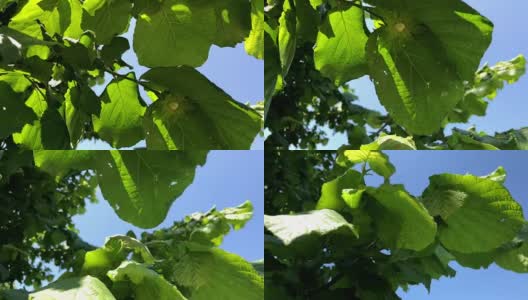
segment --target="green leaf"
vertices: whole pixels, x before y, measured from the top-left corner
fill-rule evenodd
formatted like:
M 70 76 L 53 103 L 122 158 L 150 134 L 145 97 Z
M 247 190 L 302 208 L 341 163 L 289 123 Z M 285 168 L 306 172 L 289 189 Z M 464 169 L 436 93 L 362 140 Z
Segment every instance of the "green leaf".
M 378 137 L 375 141 L 367 145 L 363 145 L 359 148 L 362 150 L 368 150 L 372 151 L 377 150 L 417 150 L 416 145 L 414 141 L 412 136 L 406 138 L 395 135 L 383 135 Z
M 375 201 L 366 201 L 366 209 L 376 226 L 379 238 L 391 248 L 402 249 L 408 249 L 418 251 L 422 250 L 434 242 L 437 230 L 437 225 L 422 204 L 413 197 L 400 185 L 389 185 L 385 184 L 377 188 L 367 188 L 367 193 L 374 198 Z
M 227 208 L 224 209 L 219 212 L 227 221 L 233 228 L 234 230 L 238 230 L 245 226 L 246 223 L 252 218 L 253 214 L 253 206 L 250 201 L 246 201 L 237 207 Z
M 155 260 L 147 246 L 142 243 L 136 239 L 125 235 L 115 235 L 107 238 L 105 242 L 105 248 L 110 249 L 115 249 L 119 251 L 130 250 L 140 255 L 144 263 L 149 264 L 154 264 Z
M 462 253 L 488 252 L 513 239 L 524 222 L 522 210 L 518 203 L 513 199 L 508 191 L 501 183 L 485 178 L 481 178 L 471 175 L 440 174 L 430 177 L 430 186 L 423 192 L 424 203 L 431 213 L 441 215 L 443 222 L 439 226 L 439 239 L 447 249 Z
M 43 149 L 71 149 L 70 142 L 70 138 L 68 129 L 67 125 L 58 110 L 50 108 L 48 108 L 45 112 L 40 121 L 41 127 L 41 137 L 42 145 Z
M 270 231 L 286 245 L 291 245 L 296 241 L 310 235 L 319 236 L 323 236 L 338 232 L 339 231 L 356 234 L 356 232 L 353 225 L 348 223 L 340 214 L 333 210 L 327 209 L 323 209 L 305 213 L 301 213 L 293 215 L 283 215 L 271 216 L 265 215 L 264 220 L 265 228 Z
M 239 256 L 217 248 L 209 248 L 186 243 L 188 250 L 187 254 L 182 257 L 180 261 L 173 266 L 174 273 L 173 280 L 180 285 L 187 287 L 191 290 L 191 295 L 188 299 L 197 300 L 207 300 L 211 299 L 226 300 L 259 300 L 263 299 L 264 291 L 264 279 L 255 270 L 252 265 Z
M 93 300 L 115 300 L 115 298 L 105 285 L 105 284 L 95 277 L 85 276 L 86 277 L 64 279 L 51 284 L 45 288 L 29 295 L 29 300 L 74 300 L 78 299 Z
M 198 151 L 193 153 L 157 151 L 137 151 L 113 151 L 98 153 L 95 163 L 98 180 L 104 198 L 109 202 L 121 219 L 143 228 L 151 228 L 156 226 L 164 220 L 171 205 L 194 180 L 194 172 L 197 165 L 202 165 L 205 161 L 206 152 Z
M 356 171 L 351 169 L 346 172 L 342 175 L 331 181 L 327 182 L 323 184 L 321 192 L 321 196 L 317 202 L 316 209 L 330 209 L 338 211 L 342 210 L 348 202 L 347 203 L 343 197 L 343 190 L 348 189 L 359 188 L 364 185 L 364 181 L 360 173 Z
M 464 88 L 462 82 L 457 76 L 456 72 L 450 67 L 448 61 L 442 57 L 438 58 L 436 48 L 429 48 L 436 43 L 431 37 L 432 33 L 426 32 L 405 41 L 392 41 L 391 31 L 375 31 L 369 39 L 367 46 L 368 58 L 371 77 L 374 82 L 379 99 L 396 123 L 406 128 L 410 133 L 422 135 L 431 134 L 440 129 L 444 119 L 464 95 Z M 431 71 L 437 64 L 442 66 L 440 70 Z M 400 46 L 403 42 L 405 46 Z
M 142 12 L 137 20 L 134 36 L 134 48 L 140 64 L 144 66 L 153 67 L 186 65 L 194 67 L 198 67 L 206 61 L 209 51 L 217 32 L 215 9 L 208 1 L 166 0 L 161 5 L 160 9 L 151 12 L 147 11 Z
M 95 170 L 102 193 L 121 219 L 143 228 L 153 228 L 163 221 L 171 205 L 193 181 L 196 167 L 205 163 L 207 152 L 203 151 L 187 152 L 180 151 L 176 152 L 136 150 L 137 151 L 41 151 L 35 152 L 35 164 L 42 169 L 53 175 L 62 175 L 73 169 L 78 170 L 90 169 Z
M 128 27 L 132 7 L 132 3 L 128 1 L 110 0 L 86 0 L 83 4 L 83 8 L 82 21 L 81 25 L 83 30 L 91 30 L 95 33 L 95 37 L 98 44 L 106 44 L 110 42 L 114 36 L 116 36 L 126 31 Z
M 244 227 L 246 223 L 250 220 L 253 215 L 253 207 L 251 202 L 247 201 L 236 207 L 228 208 L 218 211 L 215 207 L 205 213 L 194 213 L 185 219 L 185 230 L 190 230 L 189 237 L 190 241 L 208 246 L 220 246 L 223 240 L 224 236 L 228 234 L 231 230 L 238 230 Z
M 133 146 L 144 138 L 142 127 L 142 119 L 146 109 L 142 104 L 138 89 L 138 85 L 134 82 L 135 76 L 133 72 L 126 75 L 128 79 L 122 78 L 113 80 L 109 83 L 101 97 L 102 103 L 100 116 L 93 116 L 93 123 L 94 129 L 101 139 L 107 142 L 115 148 L 128 147 Z
M 25 91 L 31 86 L 31 82 L 25 77 L 26 74 L 22 72 L 18 71 L 11 72 L 9 71 L 4 71 L 0 69 L 0 81 L 8 84 L 11 86 L 12 90 L 18 93 L 21 93 Z
M 499 150 L 499 148 L 491 144 L 481 141 L 475 139 L 470 135 L 466 134 L 466 132 L 457 130 L 453 130 L 452 135 L 448 139 L 448 144 L 451 149 L 456 150 Z
M 368 163 L 370 167 L 373 171 L 387 179 L 390 178 L 395 171 L 395 167 L 390 163 L 387 156 L 383 153 L 378 151 L 360 150 L 348 150 L 344 152 L 344 157 L 354 164 L 361 163 Z
M 339 4 L 330 11 L 320 27 L 314 52 L 315 67 L 325 76 L 330 78 L 338 85 L 342 84 L 367 74 L 368 70 L 365 54 L 365 48 L 368 38 L 365 27 L 363 10 L 349 3 Z
M 24 101 L 21 95 L 14 92 L 9 85 L 3 82 L 0 82 L 0 93 L 2 96 L 0 99 L 0 139 L 4 139 L 13 133 L 22 129 L 25 124 L 32 123 L 37 117 L 33 111 L 29 107 L 24 104 Z
M 432 134 L 441 128 L 443 120 L 464 96 L 464 83 L 472 83 L 481 58 L 491 42 L 493 24 L 460 0 L 450 0 L 441 2 L 428 0 L 419 2 L 408 0 L 396 2 L 370 1 L 378 6 L 377 11 L 385 17 L 386 25 L 378 29 L 370 36 L 367 46 L 369 68 L 380 100 L 397 123 L 405 127 L 410 133 L 422 135 Z
M 528 273 L 528 243 L 524 242 L 519 246 L 504 252 L 499 252 L 495 258 L 496 264 L 505 269 L 513 271 L 519 273 Z
M 108 272 L 108 276 L 113 282 L 128 281 L 133 284 L 134 294 L 134 299 L 140 300 L 157 299 L 163 299 L 186 300 L 186 299 L 177 288 L 154 271 L 141 264 L 130 261 L 125 261 L 116 269 Z
M 245 38 L 249 35 L 251 28 L 251 2 L 244 0 L 222 0 L 213 2 L 216 4 L 217 31 L 215 39 L 215 44 L 221 47 L 233 47 L 237 44 L 244 41 Z
M 287 74 L 291 64 L 295 55 L 297 38 L 296 37 L 296 14 L 294 9 L 290 6 L 289 1 L 284 1 L 283 6 L 283 11 L 281 16 L 279 20 L 278 35 L 278 45 L 279 55 L 283 77 Z
M 264 59 L 264 0 L 251 0 L 251 18 L 252 28 L 248 37 L 245 42 L 245 49 L 247 53 L 259 59 Z
M 489 179 L 500 183 L 502 184 L 504 183 L 506 179 L 506 174 L 507 176 L 505 169 L 501 166 L 498 167 L 498 168 L 491 173 L 485 176 L 481 176 L 481 178 Z
M 81 25 L 82 13 L 82 9 L 81 2 L 77 0 L 29 0 L 15 16 L 11 20 L 9 27 L 35 38 L 43 39 L 40 25 L 35 21 L 38 20 L 44 25 L 48 34 L 52 36 L 56 34 L 72 38 L 79 38 L 82 33 Z
M 161 90 L 165 90 L 170 93 L 150 106 L 145 116 L 144 125 L 146 133 L 146 141 L 149 149 L 169 150 L 180 149 L 249 149 L 253 140 L 260 130 L 262 120 L 260 115 L 250 108 L 235 102 L 232 98 L 197 71 L 191 68 L 182 66 L 171 68 L 156 68 L 150 70 L 142 76 L 142 80 L 146 80 L 149 84 Z
M 366 190 L 364 189 L 344 189 L 342 192 L 342 197 L 343 199 L 350 208 L 355 209 L 360 207 L 361 202 L 363 194 Z
M 279 55 L 278 49 L 269 34 L 264 33 L 265 46 L 264 61 L 264 92 L 266 104 L 268 108 L 265 112 L 266 116 L 271 104 L 272 98 L 276 91 L 277 83 L 282 73 Z
M 73 170 L 84 170 L 93 168 L 93 160 L 99 152 L 91 151 L 72 151 L 50 150 L 42 150 L 38 151 L 34 151 L 34 160 L 37 167 L 53 176 L 62 176 Z

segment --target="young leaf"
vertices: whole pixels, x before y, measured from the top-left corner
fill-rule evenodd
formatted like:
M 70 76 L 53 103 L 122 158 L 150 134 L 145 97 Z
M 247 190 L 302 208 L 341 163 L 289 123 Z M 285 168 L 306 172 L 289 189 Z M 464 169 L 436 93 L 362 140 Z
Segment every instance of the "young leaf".
M 343 197 L 343 190 L 348 189 L 355 189 L 359 188 L 364 185 L 364 181 L 360 173 L 356 171 L 351 169 L 346 172 L 342 175 L 331 181 L 327 182 L 323 184 L 321 192 L 321 196 L 317 202 L 316 209 L 332 209 L 338 211 L 344 208 L 347 203 Z
M 264 220 L 265 228 L 270 231 L 282 241 L 286 245 L 292 244 L 296 241 L 310 235 L 323 236 L 340 231 L 347 232 L 356 235 L 356 232 L 353 225 L 347 222 L 340 214 L 333 210 L 327 209 L 323 209 L 305 213 L 290 215 L 265 216 Z
M 524 222 L 522 210 L 518 203 L 514 200 L 508 191 L 501 183 L 485 178 L 481 178 L 471 175 L 440 174 L 430 177 L 430 186 L 423 192 L 424 204 L 433 211 L 449 212 L 440 214 L 445 223 L 439 224 L 439 239 L 447 249 L 463 253 L 488 252 L 513 239 L 519 231 Z
M 342 84 L 367 74 L 368 70 L 365 54 L 365 48 L 368 37 L 366 31 L 364 21 L 364 14 L 362 9 L 352 5 L 352 3 L 341 2 L 329 12 L 320 28 L 317 38 L 314 54 L 315 67 L 325 76 L 330 78 L 338 85 Z M 357 3 L 361 1 L 354 1 Z
M 129 73 L 126 78 L 115 79 L 108 84 L 101 98 L 102 104 L 100 116 L 93 116 L 93 123 L 95 132 L 97 132 L 100 138 L 116 148 L 127 147 L 133 146 L 143 139 L 142 120 L 143 115 L 146 109 L 142 104 L 137 85 L 134 81 L 135 77 L 134 73 Z

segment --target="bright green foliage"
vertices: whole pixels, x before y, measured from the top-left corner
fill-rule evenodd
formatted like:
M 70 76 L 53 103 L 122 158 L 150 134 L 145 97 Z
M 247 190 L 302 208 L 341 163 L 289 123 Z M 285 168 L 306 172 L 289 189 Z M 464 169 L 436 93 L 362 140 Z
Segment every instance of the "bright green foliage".
M 211 149 L 248 149 L 261 127 L 261 116 L 256 112 L 236 102 L 228 95 L 212 83 L 199 72 L 189 67 L 177 67 L 173 68 L 153 68 L 141 77 L 160 92 L 164 92 L 164 96 L 149 107 L 144 120 L 146 135 L 147 146 L 152 149 L 166 150 Z
M 10 110 L 10 116 L 2 119 L 10 122 L 0 132 L 0 139 L 9 139 L 22 148 L 33 150 L 48 149 L 75 149 L 80 142 L 95 138 L 106 142 L 115 148 L 131 147 L 144 140 L 154 149 L 248 149 L 262 126 L 262 117 L 250 108 L 235 101 L 192 68 L 205 64 L 211 46 L 232 47 L 247 40 L 248 54 L 263 58 L 263 4 L 242 0 L 201 1 L 179 0 L 138 0 L 134 1 L 122 0 L 31 0 L 1 2 L 2 16 L 0 28 L 0 83 L 10 85 L 0 87 L 0 106 Z M 146 83 L 122 57 L 130 48 L 129 41 L 120 35 L 128 33 L 130 23 L 133 31 L 134 49 L 140 64 L 146 67 L 169 67 L 185 69 L 185 71 L 162 75 L 180 76 L 173 82 L 149 78 Z M 185 96 L 200 106 L 181 106 L 193 111 L 178 110 L 177 118 L 161 104 L 143 101 L 139 95 L 144 91 L 153 99 L 174 99 L 168 94 Z M 108 73 L 113 77 L 99 97 L 94 92 L 94 87 L 105 84 Z M 25 106 L 30 106 L 38 116 L 33 116 Z
M 434 241 L 436 233 L 436 224 L 423 205 L 405 191 L 404 187 L 399 185 L 383 185 L 378 188 L 368 188 L 366 192 L 376 200 L 365 203 L 365 208 L 373 219 L 379 238 L 391 248 L 402 249 L 407 249 L 419 251 L 430 245 Z
M 392 176 L 395 171 L 395 167 L 390 163 L 387 156 L 383 153 L 378 151 L 362 150 L 348 150 L 343 152 L 343 156 L 349 161 L 354 164 L 362 163 L 364 164 L 368 164 L 373 171 L 387 179 Z
M 476 269 L 485 268 L 494 263 L 505 269 L 521 273 L 528 272 L 527 226 L 520 206 L 512 197 L 504 184 L 506 171 L 501 167 L 486 176 L 444 174 L 431 176 L 429 186 L 421 196 L 413 196 L 401 185 L 386 182 L 379 186 L 365 186 L 364 177 L 370 175 L 365 166 L 352 166 L 343 162 L 344 156 L 334 152 L 317 152 L 297 151 L 287 155 L 270 152 L 265 155 L 274 162 L 266 166 L 266 175 L 273 174 L 272 178 L 266 178 L 265 209 L 265 257 L 266 299 L 296 299 L 300 296 L 305 299 L 400 299 L 396 293 L 399 289 L 407 290 L 411 285 L 423 284 L 429 291 L 433 280 L 457 275 L 450 265 L 453 261 L 462 266 Z M 320 177 L 327 180 L 320 189 L 309 190 L 302 194 L 294 191 L 301 181 L 308 186 L 321 183 Z M 328 156 L 338 160 L 333 163 L 327 161 Z M 356 236 L 343 234 L 352 230 Z M 286 200 L 283 191 L 288 191 Z
M 144 231 L 139 239 L 131 232 L 109 237 L 101 248 L 96 248 L 80 240 L 71 219 L 72 215 L 84 212 L 85 200 L 95 198 L 96 176 L 106 198 L 112 198 L 106 194 L 121 193 L 120 188 L 131 194 L 117 195 L 119 200 L 109 200 L 117 212 L 122 211 L 124 220 L 130 217 L 126 213 L 136 214 L 140 220 L 132 220 L 133 224 L 140 226 L 156 226 L 159 212 L 162 220 L 168 209 L 164 202 L 171 202 L 192 181 L 196 165 L 205 163 L 205 152 L 109 151 L 37 151 L 34 156 L 29 152 L 1 148 L 0 153 L 0 196 L 3 200 L 0 222 L 0 298 L 8 300 L 29 299 L 43 300 L 108 299 L 196 299 L 241 299 L 258 300 L 263 298 L 264 281 L 261 262 L 254 265 L 241 257 L 218 248 L 224 236 L 232 230 L 241 230 L 254 214 L 252 204 L 247 201 L 238 206 L 218 210 L 214 208 L 204 213 L 195 213 L 167 228 L 148 233 Z M 42 280 L 52 281 L 51 271 L 43 264 L 52 262 L 65 271 L 56 282 L 39 289 Z M 19 283 L 35 287 L 37 291 L 9 290 Z M 122 178 L 113 179 L 114 173 Z M 162 197 L 172 197 L 170 201 Z M 130 198 L 128 203 L 122 200 Z
M 439 239 L 447 249 L 463 253 L 485 252 L 490 251 L 513 239 L 519 231 L 524 222 L 522 210 L 501 183 L 488 179 L 476 177 L 472 175 L 457 175 L 446 174 L 430 177 L 430 186 L 423 194 L 425 206 L 434 208 L 430 213 L 438 212 L 444 223 L 439 226 Z
M 372 143 L 365 145 L 363 145 L 359 148 L 362 150 L 372 150 L 370 151 L 379 150 L 417 150 L 416 144 L 411 137 L 405 138 L 394 135 L 382 135 Z
M 316 209 L 327 209 L 340 210 L 344 208 L 345 204 L 351 205 L 349 201 L 345 198 L 343 190 L 348 189 L 359 189 L 365 186 L 362 174 L 354 170 L 348 170 L 347 172 L 333 180 L 323 184 L 321 192 L 321 197 L 317 203 Z M 351 200 L 352 204 L 357 201 Z
M 157 299 L 162 299 L 187 300 L 174 285 L 172 285 L 159 274 L 143 265 L 135 262 L 125 261 L 116 269 L 108 272 L 108 277 L 113 281 L 117 283 L 129 281 L 133 284 L 134 295 L 134 299 L 140 300 Z
M 29 300 L 72 300 L 76 299 L 97 300 L 114 300 L 116 299 L 105 285 L 98 279 L 90 276 L 85 277 L 64 279 L 51 284 L 42 290 L 29 295 Z
M 322 209 L 300 214 L 292 215 L 270 216 L 266 215 L 264 222 L 265 228 L 278 237 L 286 246 L 298 241 L 302 242 L 301 238 L 311 235 L 323 237 L 341 231 L 347 233 L 351 233 L 356 234 L 355 230 L 353 225 L 348 223 L 340 214 L 333 210 L 326 209 Z
M 107 142 L 115 148 L 128 147 L 133 146 L 143 139 L 143 130 L 141 125 L 142 117 L 146 110 L 139 95 L 138 87 L 136 83 L 130 80 L 124 78 L 112 81 L 107 87 L 101 98 L 102 103 L 100 115 L 93 117 L 94 130 L 98 133 L 100 138 Z M 134 73 L 130 73 L 126 78 L 134 79 Z
M 369 0 L 359 1 L 336 1 L 278 0 L 269 2 L 266 11 L 266 62 L 265 71 L 266 127 L 270 132 L 265 143 L 270 147 L 286 149 L 292 147 L 314 149 L 327 144 L 332 135 L 338 133 L 348 137 L 348 149 L 363 149 L 361 145 L 370 145 L 364 150 L 437 149 L 506 149 L 491 143 L 485 143 L 455 134 L 447 136 L 448 123 L 468 123 L 472 116 L 485 116 L 489 102 L 504 85 L 505 81 L 510 84 L 516 82 L 525 72 L 526 61 L 522 55 L 491 67 L 486 65 L 478 70 L 483 55 L 491 44 L 493 28 L 492 22 L 461 0 L 435 1 L 400 0 L 396 1 Z M 386 116 L 363 107 L 347 84 L 351 80 L 368 75 L 373 82 L 380 102 L 387 112 Z M 387 135 L 393 137 L 381 149 L 371 144 Z M 522 149 L 522 145 L 511 143 L 509 149 Z M 297 30 L 284 30 L 293 23 Z M 278 60 L 283 68 L 278 71 Z
M 82 33 L 82 30 L 80 25 L 82 17 L 82 6 L 80 1 L 74 0 L 58 1 L 60 0 L 30 0 L 23 7 L 17 15 L 12 18 L 9 27 L 27 35 L 37 38 L 42 38 L 42 33 L 39 25 L 35 20 L 39 20 L 44 26 L 50 35 L 57 34 L 72 38 L 79 38 Z
M 264 280 L 255 270 L 251 264 L 238 256 L 217 248 L 205 248 L 201 246 L 191 244 L 187 244 L 187 252 L 181 261 L 174 266 L 174 280 L 192 291 L 189 299 L 198 300 L 218 299 L 221 300 L 258 300 L 263 298 Z
M 251 15 L 252 29 L 250 33 L 245 42 L 245 48 L 247 53 L 259 59 L 264 59 L 264 0 L 251 0 Z
M 283 75 L 287 73 L 293 60 L 295 52 L 296 46 L 296 21 L 295 10 L 291 6 L 289 1 L 284 1 L 284 6 L 282 14 L 279 20 L 278 37 L 278 45 L 280 61 Z
M 35 162 L 40 168 L 53 174 L 61 174 L 71 169 L 78 170 L 90 169 L 95 171 L 103 194 L 120 217 L 125 220 L 139 227 L 148 228 L 154 227 L 163 221 L 172 203 L 186 188 L 194 180 L 194 171 L 197 166 L 205 164 L 206 152 L 202 151 L 191 152 L 131 151 L 77 151 L 73 152 L 44 150 L 35 153 Z
M 316 46 L 314 53 L 315 66 L 323 75 L 332 79 L 338 85 L 362 76 L 366 73 L 367 66 L 365 56 L 365 45 L 368 37 L 365 30 L 363 10 L 349 3 L 343 2 L 332 9 L 321 26 L 317 37 Z

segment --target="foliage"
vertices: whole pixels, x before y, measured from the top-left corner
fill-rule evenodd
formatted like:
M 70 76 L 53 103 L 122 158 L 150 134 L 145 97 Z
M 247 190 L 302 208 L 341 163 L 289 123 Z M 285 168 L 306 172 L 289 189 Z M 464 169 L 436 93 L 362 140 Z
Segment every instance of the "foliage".
M 504 82 L 514 83 L 525 73 L 526 59 L 521 55 L 511 60 L 478 69 L 483 55 L 491 43 L 493 23 L 461 0 L 437 1 L 401 0 L 397 1 L 361 0 L 348 1 L 340 0 L 311 1 L 307 0 L 270 0 L 265 11 L 265 32 L 266 48 L 265 73 L 266 127 L 270 133 L 266 140 L 266 146 L 284 149 L 291 147 L 314 149 L 328 143 L 328 132 L 347 134 L 349 149 L 358 149 L 363 145 L 375 142 L 379 139 L 409 139 L 417 149 L 526 149 L 526 129 L 514 130 L 490 136 L 472 129 L 470 133 L 455 129 L 451 136 L 446 136 L 446 126 L 455 123 L 467 123 L 472 116 L 485 116 L 488 104 L 504 86 Z M 371 78 L 380 102 L 387 111 L 387 115 L 363 107 L 346 83 L 367 75 Z M 393 149 L 390 142 L 383 149 Z
M 16 291 L 23 299 L 76 299 L 81 295 L 87 299 L 177 299 L 249 299 L 262 299 L 263 291 L 263 278 L 253 267 L 251 263 L 236 255 L 218 248 L 223 237 L 231 230 L 240 230 L 252 216 L 252 206 L 250 202 L 246 202 L 237 207 L 218 210 L 214 208 L 205 213 L 195 213 L 178 222 L 169 228 L 143 233 L 138 240 L 133 233 L 109 237 L 103 247 L 88 251 L 82 250 L 76 253 L 77 257 L 76 263 L 70 271 L 65 273 L 55 282 L 34 292 Z M 6 300 L 15 299 L 15 291 L 0 291 Z
M 36 150 L 49 149 L 75 149 L 80 141 L 88 139 L 101 139 L 115 148 L 130 147 L 145 139 L 148 149 L 248 149 L 261 128 L 262 116 L 250 107 L 237 102 L 195 69 L 205 63 L 211 46 L 232 47 L 246 40 L 247 53 L 258 58 L 263 57 L 262 14 L 262 0 L 225 0 L 212 2 L 180 0 L 85 0 L 52 1 L 48 0 L 3 0 L 0 9 L 0 139 L 12 141 L 24 149 Z M 130 47 L 128 38 L 121 36 L 129 31 L 133 27 L 133 49 L 141 65 L 149 68 L 145 74 L 134 72 L 129 62 L 123 60 L 123 55 Z M 109 74 L 112 78 L 100 96 L 93 89 L 106 83 Z M 141 91 L 148 93 L 149 99 L 143 99 Z
M 262 299 L 263 287 L 262 266 L 262 260 L 254 265 L 235 254 L 219 249 L 224 238 L 230 231 L 242 229 L 253 215 L 253 205 L 247 201 L 238 206 L 220 210 L 215 208 L 203 213 L 195 213 L 175 223 L 169 228 L 143 233 L 138 239 L 133 232 L 108 238 L 104 246 L 97 248 L 82 241 L 72 221 L 73 216 L 84 212 L 86 200 L 95 200 L 94 190 L 98 186 L 120 218 L 140 227 L 154 227 L 164 220 L 172 202 L 192 183 L 196 167 L 205 163 L 207 152 L 161 151 L 77 151 L 45 150 L 30 152 L 18 149 L 13 145 L 7 145 L 6 150 L 0 150 L 0 199 L 2 203 L 0 229 L 1 246 L 0 251 L 0 299 L 76 299 L 81 296 L 90 299 L 237 299 Z M 48 263 L 53 263 L 60 270 L 65 271 L 58 280 L 41 289 L 41 283 L 53 280 Z M 12 290 L 21 287 L 34 287 L 36 291 Z
M 73 264 L 75 252 L 81 249 L 91 249 L 91 247 L 80 239 L 72 222 L 72 216 L 84 213 L 86 198 L 94 202 L 95 177 L 89 171 L 73 171 L 66 174 L 58 180 L 33 165 L 33 158 L 31 152 L 21 152 L 1 150 L 0 155 L 0 236 L 0 283 L 10 285 L 16 281 L 20 282 L 28 286 L 40 286 L 42 281 L 51 279 L 51 270 L 43 263 L 52 263 L 57 266 L 61 266 L 67 269 Z
M 486 176 L 441 174 L 431 176 L 429 185 L 421 195 L 411 195 L 402 184 L 391 184 L 390 178 L 395 169 L 386 154 L 377 151 L 348 150 L 339 152 L 313 152 L 267 153 L 270 159 L 282 162 L 272 172 L 276 177 L 266 181 L 265 252 L 265 265 L 266 299 L 399 299 L 395 292 L 399 289 L 407 290 L 411 285 L 423 284 L 427 289 L 431 288 L 432 280 L 444 277 L 454 277 L 457 273 L 448 264 L 455 261 L 462 266 L 476 269 L 485 268 L 494 263 L 507 270 L 524 273 L 528 271 L 526 263 L 526 224 L 521 208 L 504 185 L 506 171 L 501 167 Z M 294 178 L 301 178 L 306 186 L 320 184 L 319 175 L 327 181 L 318 189 L 311 189 L 302 194 L 289 193 L 285 201 L 284 194 L 298 185 Z M 365 176 L 376 175 L 384 177 L 384 183 L 376 187 L 366 185 Z M 279 183 L 278 188 L 270 188 L 268 184 Z

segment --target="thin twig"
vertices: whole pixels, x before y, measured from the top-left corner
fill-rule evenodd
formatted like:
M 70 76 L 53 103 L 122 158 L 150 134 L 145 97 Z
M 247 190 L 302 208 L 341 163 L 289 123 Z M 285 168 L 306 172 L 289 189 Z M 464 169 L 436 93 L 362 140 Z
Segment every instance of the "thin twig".
M 122 74 L 120 74 L 108 68 L 105 68 L 105 71 L 115 77 L 117 77 L 131 81 L 137 84 L 142 86 L 145 89 L 154 93 L 159 97 L 161 96 L 158 91 L 155 90 L 150 87 L 143 82 L 139 81 L 136 79 L 134 79 Z

